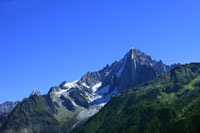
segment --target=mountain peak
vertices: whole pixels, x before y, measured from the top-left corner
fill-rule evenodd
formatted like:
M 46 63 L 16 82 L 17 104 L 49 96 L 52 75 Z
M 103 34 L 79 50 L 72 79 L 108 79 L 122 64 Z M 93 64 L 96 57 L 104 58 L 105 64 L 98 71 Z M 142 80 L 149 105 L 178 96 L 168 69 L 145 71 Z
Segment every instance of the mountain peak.
M 128 52 L 125 56 L 126 57 L 131 57 L 133 60 L 134 56 L 136 50 L 138 50 L 133 47 L 131 47 Z
M 134 63 L 135 68 L 138 64 L 140 65 L 144 65 L 152 67 L 161 74 L 163 74 L 167 72 L 172 68 L 176 66 L 177 65 L 168 66 L 170 65 L 166 65 L 160 60 L 161 61 L 157 61 L 152 58 L 150 58 L 152 57 L 148 55 L 141 51 L 137 49 L 132 47 L 125 56 L 124 55 L 123 61 L 128 62 L 126 61 L 131 62 L 132 62 L 133 65 Z
M 31 96 L 38 95 L 36 96 L 41 96 L 41 93 L 37 90 L 33 90 L 31 94 L 29 95 Z
M 146 64 L 151 64 L 148 62 L 151 62 L 152 64 L 153 60 L 150 56 L 149 56 L 137 49 L 132 47 L 125 56 L 124 58 L 132 60 L 135 60 L 137 62 L 141 62 L 139 63 L 145 64 L 148 63 Z
M 133 59 L 134 57 L 134 51 L 136 50 L 132 47 L 130 51 L 131 58 Z

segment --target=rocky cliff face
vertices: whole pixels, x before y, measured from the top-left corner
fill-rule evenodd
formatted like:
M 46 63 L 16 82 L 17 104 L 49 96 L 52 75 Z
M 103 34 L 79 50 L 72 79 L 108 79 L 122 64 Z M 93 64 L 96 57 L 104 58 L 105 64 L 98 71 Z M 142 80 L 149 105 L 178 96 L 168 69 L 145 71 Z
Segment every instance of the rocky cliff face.
M 89 72 L 79 79 L 79 80 L 72 83 L 68 83 L 65 81 L 58 86 L 51 88 L 48 94 L 52 97 L 53 101 L 58 102 L 59 105 L 63 105 L 59 101 L 61 96 L 62 96 L 69 100 L 72 106 L 79 106 L 87 108 L 91 105 L 97 105 L 104 104 L 108 102 L 112 96 L 125 90 L 133 86 L 143 83 L 169 71 L 171 67 L 164 64 L 160 60 L 159 62 L 152 59 L 151 57 L 136 49 L 132 48 L 124 57 L 124 58 L 119 61 L 117 61 L 112 64 L 107 66 L 101 70 L 96 72 Z
M 6 101 L 8 102 L 6 102 L 2 104 L 0 104 L 0 115 L 2 115 L 2 114 L 11 112 L 16 106 L 19 102 L 20 101 L 14 102 Z
M 119 61 L 117 61 L 110 65 L 108 65 L 101 70 L 96 72 L 88 72 L 82 77 L 78 80 L 72 83 L 68 83 L 65 81 L 58 86 L 51 88 L 48 94 L 51 98 L 54 103 L 56 103 L 58 110 L 65 110 L 75 112 L 74 114 L 79 121 L 73 125 L 76 126 L 80 121 L 93 115 L 101 108 L 115 95 L 129 88 L 153 79 L 154 78 L 160 75 L 168 72 L 172 67 L 169 66 L 162 63 L 162 61 L 156 61 L 149 56 L 138 50 L 133 48 L 131 48 L 127 54 Z
M 111 133 L 109 132 L 118 133 L 156 133 L 154 132 L 163 133 L 199 133 L 200 118 L 199 120 L 200 104 L 200 63 L 189 63 L 191 64 L 181 65 L 176 67 L 166 74 L 148 82 L 129 89 L 118 95 L 112 98 L 113 99 L 95 115 L 90 118 L 87 123 L 71 132 L 72 133 L 102 133 Z

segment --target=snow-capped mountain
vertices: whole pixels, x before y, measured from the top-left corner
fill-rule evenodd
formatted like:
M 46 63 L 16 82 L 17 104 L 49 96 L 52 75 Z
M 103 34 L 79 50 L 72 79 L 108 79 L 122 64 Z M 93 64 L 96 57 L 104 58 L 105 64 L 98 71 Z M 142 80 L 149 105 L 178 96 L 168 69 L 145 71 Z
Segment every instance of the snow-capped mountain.
M 138 50 L 133 48 L 131 48 L 127 54 L 120 61 L 116 61 L 112 64 L 105 67 L 101 70 L 96 72 L 88 72 L 82 77 L 78 80 L 71 83 L 68 83 L 65 81 L 58 86 L 51 88 L 48 94 L 57 106 L 58 110 L 66 110 L 69 112 L 75 112 L 77 119 L 80 120 L 84 119 L 93 115 L 111 99 L 113 95 L 120 93 L 125 90 L 136 85 L 143 83 L 169 71 L 172 67 L 162 63 L 162 61 L 156 61 L 149 56 Z
M 110 65 L 106 65 L 102 70 L 95 72 L 89 72 L 82 76 L 79 80 L 69 83 L 65 81 L 58 86 L 52 87 L 49 91 L 47 95 L 40 95 L 39 91 L 34 90 L 29 98 L 26 98 L 16 106 L 16 107 L 2 123 L 2 126 L 0 127 L 0 131 L 25 132 L 41 132 L 45 131 L 48 132 L 52 130 L 55 132 L 68 132 L 74 128 L 79 126 L 83 124 L 90 117 L 99 111 L 105 104 L 109 102 L 114 95 L 118 94 L 127 89 L 146 82 L 158 76 L 167 72 L 177 65 L 170 66 L 166 65 L 160 61 L 156 61 L 149 56 L 138 50 L 133 48 L 131 48 L 125 56 L 120 60 L 115 62 Z M 13 124 L 14 120 L 17 124 Z
M 19 102 L 20 101 L 14 102 L 6 101 L 8 102 L 6 102 L 2 104 L 0 104 L 0 115 L 4 114 L 5 113 L 11 112 L 16 106 Z

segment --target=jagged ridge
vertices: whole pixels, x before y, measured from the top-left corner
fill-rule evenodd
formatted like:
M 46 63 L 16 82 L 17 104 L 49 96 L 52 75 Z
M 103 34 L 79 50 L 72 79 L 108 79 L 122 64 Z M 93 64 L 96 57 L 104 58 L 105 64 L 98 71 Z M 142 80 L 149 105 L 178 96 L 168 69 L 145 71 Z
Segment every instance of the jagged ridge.
M 48 97 L 48 102 L 43 102 L 37 101 L 42 104 L 40 106 L 55 108 L 53 112 L 49 114 L 48 110 L 45 114 L 45 109 L 39 110 L 43 113 L 48 116 L 50 116 L 46 118 L 56 121 L 56 131 L 60 130 L 61 131 L 69 131 L 78 125 L 80 125 L 90 117 L 92 116 L 100 110 L 114 95 L 118 94 L 131 87 L 151 80 L 156 77 L 169 71 L 171 67 L 163 64 L 162 61 L 158 62 L 152 59 L 151 57 L 136 49 L 130 49 L 128 53 L 119 61 L 117 61 L 112 64 L 107 66 L 101 70 L 96 72 L 89 72 L 87 73 L 77 81 L 72 83 L 68 83 L 65 81 L 58 86 L 52 87 L 49 91 L 47 95 L 41 96 L 33 95 L 38 97 L 35 99 L 47 99 L 44 97 Z M 29 99 L 30 98 L 26 99 L 27 103 L 26 105 L 23 100 L 22 104 L 17 106 L 18 110 L 14 110 L 9 116 L 8 119 L 2 126 L 5 131 L 9 130 L 14 131 L 27 131 L 37 130 L 37 132 L 44 131 L 45 129 L 39 125 L 37 129 L 34 128 L 37 127 L 37 119 L 40 123 L 40 116 L 35 116 L 33 117 L 30 113 L 29 108 L 32 108 L 38 111 L 38 107 L 34 104 L 28 103 Z M 19 116 L 23 113 L 21 110 L 27 112 L 26 114 L 30 121 L 34 120 L 34 123 L 30 123 L 22 124 L 27 120 L 23 118 L 21 121 L 19 117 L 18 119 L 19 125 L 23 125 L 22 127 L 18 126 L 18 127 L 12 126 L 12 120 L 14 120 L 13 114 L 17 114 Z M 30 106 L 28 108 L 24 108 L 24 106 Z M 46 128 L 46 124 L 44 127 Z M 32 98 L 33 96 L 29 97 Z
M 189 133 L 198 133 L 200 130 L 199 126 L 200 122 L 199 116 L 200 108 L 200 63 L 191 63 L 183 66 L 179 66 L 174 69 L 169 73 L 146 83 L 129 89 L 121 94 L 116 96 L 102 109 L 97 113 L 94 117 L 90 118 L 86 124 L 80 128 L 73 131 L 73 132 L 78 133 L 89 133 L 116 132 L 114 133 L 131 132 L 137 133 L 146 132 L 176 133 L 182 133 L 180 132 Z

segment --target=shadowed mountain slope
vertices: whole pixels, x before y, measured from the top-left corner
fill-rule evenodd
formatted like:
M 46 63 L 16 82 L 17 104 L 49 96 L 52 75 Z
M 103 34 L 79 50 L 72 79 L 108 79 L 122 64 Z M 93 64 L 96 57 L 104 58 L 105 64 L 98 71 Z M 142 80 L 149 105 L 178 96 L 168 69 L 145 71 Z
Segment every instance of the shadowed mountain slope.
M 89 119 L 85 125 L 73 131 L 75 133 L 126 133 L 131 132 L 138 133 L 147 133 L 151 132 L 164 133 L 183 133 L 181 132 L 190 133 L 196 133 L 200 132 L 200 69 L 200 63 L 193 63 L 181 66 L 178 66 L 170 71 L 168 74 L 159 77 L 153 80 L 138 86 L 131 88 L 124 92 L 113 97 L 111 101 L 106 104 L 98 113 Z

